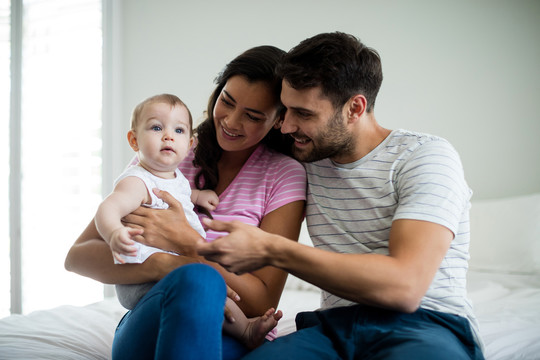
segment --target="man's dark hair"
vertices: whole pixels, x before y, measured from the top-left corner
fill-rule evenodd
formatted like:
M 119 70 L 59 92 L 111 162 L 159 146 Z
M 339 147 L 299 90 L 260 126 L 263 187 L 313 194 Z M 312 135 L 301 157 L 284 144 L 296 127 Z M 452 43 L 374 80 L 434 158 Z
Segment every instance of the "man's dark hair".
M 367 100 L 367 112 L 371 112 L 374 107 L 375 101 L 383 79 L 381 61 L 378 53 L 373 49 L 367 47 L 354 36 L 339 32 L 319 34 L 303 41 L 286 54 L 279 69 L 279 73 L 290 86 L 297 90 L 320 86 L 323 94 L 329 98 L 335 108 L 342 107 L 354 94 L 363 94 Z

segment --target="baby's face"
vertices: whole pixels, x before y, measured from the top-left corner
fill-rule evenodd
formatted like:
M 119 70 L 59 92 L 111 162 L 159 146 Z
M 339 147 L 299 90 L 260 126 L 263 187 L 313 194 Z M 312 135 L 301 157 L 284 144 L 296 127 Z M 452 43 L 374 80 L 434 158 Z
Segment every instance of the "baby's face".
M 157 102 L 148 104 L 142 110 L 139 123 L 135 132 L 135 136 L 137 140 L 139 161 L 148 169 L 160 172 L 174 171 L 180 162 L 185 158 L 192 143 L 191 129 L 189 119 L 189 114 L 185 106 L 177 105 L 173 107 L 166 103 Z

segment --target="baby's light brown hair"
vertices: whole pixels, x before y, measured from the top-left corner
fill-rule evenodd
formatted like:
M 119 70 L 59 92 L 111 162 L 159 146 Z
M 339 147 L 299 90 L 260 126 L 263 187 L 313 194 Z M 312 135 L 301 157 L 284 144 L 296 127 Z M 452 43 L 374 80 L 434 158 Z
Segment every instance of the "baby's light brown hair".
M 146 99 L 141 102 L 134 108 L 131 119 L 131 130 L 136 130 L 142 111 L 146 105 L 154 103 L 163 103 L 168 104 L 172 107 L 177 106 L 183 106 L 187 110 L 189 117 L 189 125 L 190 137 L 193 133 L 193 122 L 192 115 L 189 109 L 181 99 L 175 95 L 164 93 L 166 94 L 161 94 L 152 96 Z

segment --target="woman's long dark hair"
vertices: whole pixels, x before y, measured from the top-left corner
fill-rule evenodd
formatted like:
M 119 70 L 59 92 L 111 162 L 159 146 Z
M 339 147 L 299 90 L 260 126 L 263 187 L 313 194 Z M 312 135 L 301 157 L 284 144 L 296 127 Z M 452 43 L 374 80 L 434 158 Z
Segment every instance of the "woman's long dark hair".
M 226 83 L 231 77 L 239 75 L 244 77 L 250 82 L 264 81 L 270 85 L 278 108 L 278 116 L 283 116 L 286 108 L 280 103 L 281 83 L 281 78 L 277 75 L 276 70 L 285 52 L 278 48 L 271 46 L 259 46 L 250 49 L 241 54 L 225 66 L 224 70 L 215 79 L 216 87 L 209 100 L 206 113 L 206 118 L 195 130 L 198 140 L 194 153 L 193 165 L 200 168 L 195 177 L 195 184 L 198 189 L 215 189 L 219 180 L 218 163 L 223 151 L 217 142 L 216 131 L 213 115 L 213 109 Z M 268 147 L 290 156 L 293 142 L 292 137 L 283 135 L 280 130 L 272 128 L 262 141 Z

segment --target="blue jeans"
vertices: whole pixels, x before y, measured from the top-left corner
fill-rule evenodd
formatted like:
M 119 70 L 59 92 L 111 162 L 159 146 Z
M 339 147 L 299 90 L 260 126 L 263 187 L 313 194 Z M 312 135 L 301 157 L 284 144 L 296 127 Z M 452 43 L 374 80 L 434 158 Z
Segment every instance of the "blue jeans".
M 211 359 L 238 359 L 249 351 L 237 340 L 222 333 L 226 288 L 223 278 L 215 269 L 203 264 L 189 264 L 181 267 L 173 271 L 156 284 L 119 323 L 114 339 L 112 353 L 113 359 Z
M 444 360 L 471 359 L 482 360 L 484 355 L 474 341 L 468 321 L 460 316 L 420 309 L 412 314 L 408 314 L 359 305 L 346 307 L 341 307 L 320 311 L 299 313 L 296 320 L 298 331 L 264 344 L 247 355 L 244 359 L 352 359 L 386 359 Z

